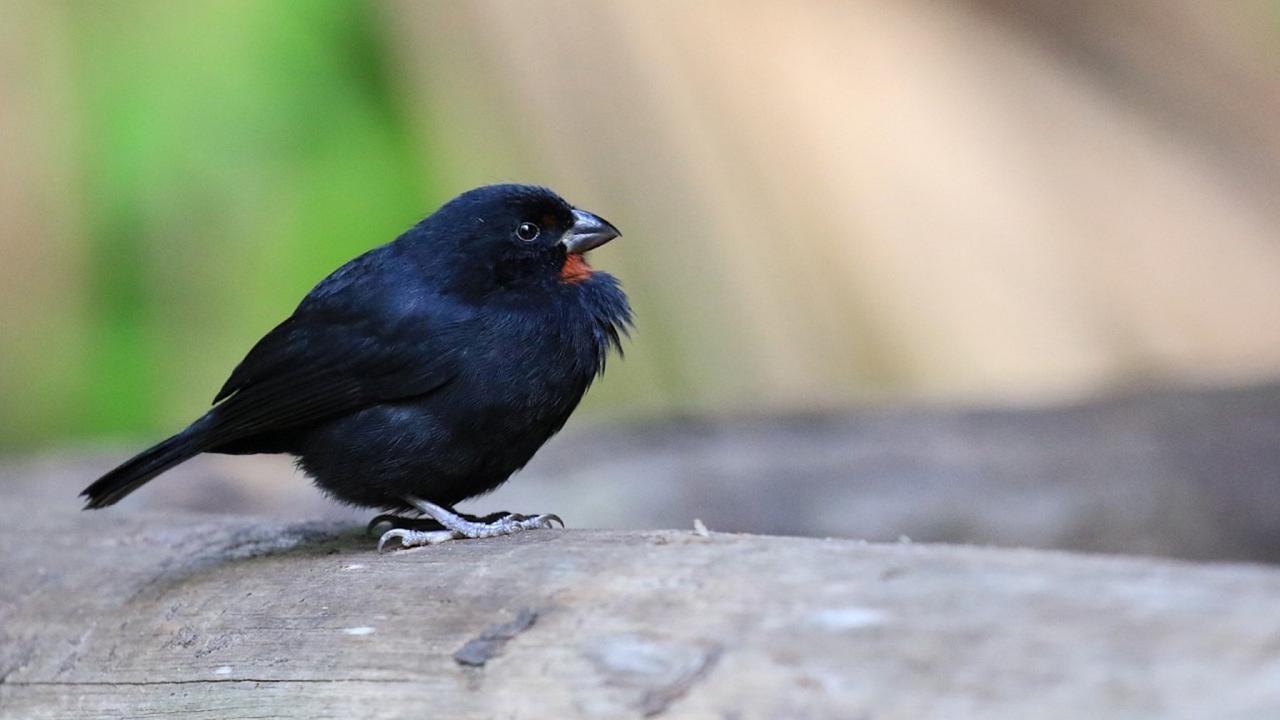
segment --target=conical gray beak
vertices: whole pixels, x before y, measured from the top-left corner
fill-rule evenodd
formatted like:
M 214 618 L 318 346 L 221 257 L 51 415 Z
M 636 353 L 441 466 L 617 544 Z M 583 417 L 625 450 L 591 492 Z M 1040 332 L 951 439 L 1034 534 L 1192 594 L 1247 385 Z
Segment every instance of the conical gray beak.
M 621 235 L 617 228 L 606 220 L 592 213 L 576 209 L 573 212 L 575 222 L 571 229 L 566 232 L 561 241 L 569 254 L 582 254 L 600 246 Z

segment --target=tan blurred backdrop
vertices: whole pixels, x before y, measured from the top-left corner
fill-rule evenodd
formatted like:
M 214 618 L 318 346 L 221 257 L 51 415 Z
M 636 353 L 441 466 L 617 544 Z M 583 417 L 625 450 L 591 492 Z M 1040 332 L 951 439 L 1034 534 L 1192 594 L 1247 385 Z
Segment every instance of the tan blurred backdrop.
M 148 434 L 194 416 L 245 349 L 329 269 L 472 185 L 509 179 L 547 184 L 621 226 L 625 239 L 595 254 L 594 263 L 622 277 L 639 314 L 635 339 L 588 401 L 594 417 L 805 408 L 910 398 L 1012 401 L 1085 395 L 1136 384 L 1235 382 L 1280 375 L 1280 6 L 1267 0 L 1215 3 L 1173 0 L 802 2 L 481 2 L 291 3 L 89 4 L 0 0 L 9 21 L 0 24 L 0 415 L 7 444 L 18 447 L 85 436 Z

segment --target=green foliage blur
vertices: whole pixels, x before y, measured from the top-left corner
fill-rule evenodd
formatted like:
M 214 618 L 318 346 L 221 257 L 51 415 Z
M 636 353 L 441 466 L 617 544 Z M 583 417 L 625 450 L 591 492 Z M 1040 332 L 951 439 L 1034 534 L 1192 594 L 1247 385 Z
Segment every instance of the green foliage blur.
M 151 436 L 191 418 L 194 407 L 161 407 L 166 398 L 188 398 L 191 386 L 217 390 L 207 379 L 226 374 L 247 348 L 246 338 L 256 338 L 284 316 L 315 282 L 350 257 L 392 237 L 449 194 L 417 158 L 423 156 L 389 81 L 387 53 L 368 3 L 323 0 L 285 2 L 147 3 L 77 3 L 70 5 L 75 107 L 83 186 L 75 189 L 81 204 L 88 258 L 84 264 L 85 356 L 63 368 L 65 384 L 79 389 L 75 410 L 5 432 L 0 443 L 23 447 L 54 436 Z
M 624 281 L 637 316 L 636 340 L 589 396 L 575 423 L 668 417 L 674 414 L 812 411 L 869 402 L 1065 400 L 1138 384 L 1253 381 L 1280 373 L 1277 311 L 1279 155 L 1274 14 L 1254 4 L 1081 1 L 1066 15 L 1053 3 L 651 3 L 632 1 L 564 3 L 343 0 L 0 0 L 0 453 L 95 439 L 132 449 L 192 420 L 254 341 L 285 316 L 312 285 L 342 262 L 392 237 L 462 189 L 503 179 L 544 183 L 616 222 L 626 236 L 593 258 Z

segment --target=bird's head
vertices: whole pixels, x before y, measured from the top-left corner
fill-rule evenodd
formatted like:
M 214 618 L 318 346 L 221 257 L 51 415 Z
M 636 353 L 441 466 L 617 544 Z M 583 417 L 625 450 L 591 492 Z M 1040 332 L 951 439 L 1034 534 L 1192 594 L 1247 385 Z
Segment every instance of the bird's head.
M 594 274 L 583 254 L 620 236 L 618 229 L 598 215 L 576 208 L 550 190 L 536 186 L 505 184 L 479 187 L 454 198 L 421 223 L 405 237 L 420 252 L 431 253 L 431 265 L 450 279 L 450 289 L 474 296 L 507 289 L 540 288 L 583 283 Z

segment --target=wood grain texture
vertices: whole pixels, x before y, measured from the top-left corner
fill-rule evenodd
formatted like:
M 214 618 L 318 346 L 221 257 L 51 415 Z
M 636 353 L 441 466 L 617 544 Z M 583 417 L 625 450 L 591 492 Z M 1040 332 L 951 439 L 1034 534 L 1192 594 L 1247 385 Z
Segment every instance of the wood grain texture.
M 1280 571 L 1250 565 L 1208 565 L 1025 551 L 664 531 L 657 532 L 551 531 L 378 555 L 360 531 L 330 524 L 283 525 L 249 519 L 176 514 L 39 512 L 8 501 L 0 515 L 0 718 L 164 717 L 765 718 L 1093 717 L 1262 718 L 1280 713 Z M 472 641 L 495 640 L 481 653 Z
M 918 541 L 1178 557 L 1182 559 L 1280 562 L 1280 383 L 1233 388 L 1147 390 L 1071 404 L 1037 407 L 891 406 L 809 415 L 685 419 L 639 424 L 606 424 L 580 414 L 521 471 L 494 494 L 464 504 L 463 510 L 480 514 L 503 510 L 557 513 L 575 528 L 634 530 L 659 527 L 690 528 L 697 517 L 716 530 L 775 535 L 830 536 L 891 542 L 904 535 Z M 180 466 L 125 500 L 119 508 L 268 515 L 285 522 L 310 517 L 362 523 L 371 514 L 335 505 L 292 468 L 288 456 L 205 456 Z M 72 456 L 66 453 L 0 463 L 0 503 L 7 495 L 35 505 L 62 506 L 92 480 L 146 444 L 141 441 L 110 454 Z

